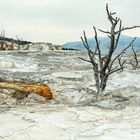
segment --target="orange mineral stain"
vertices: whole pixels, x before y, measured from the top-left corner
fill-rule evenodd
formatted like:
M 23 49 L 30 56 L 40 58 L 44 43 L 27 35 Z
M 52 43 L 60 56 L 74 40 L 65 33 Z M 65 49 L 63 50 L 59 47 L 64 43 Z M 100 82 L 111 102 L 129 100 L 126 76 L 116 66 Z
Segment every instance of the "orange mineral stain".
M 53 98 L 53 95 L 50 88 L 48 87 L 50 86 L 44 85 L 40 85 L 30 84 L 19 82 L 13 82 L 15 83 L 11 82 L 0 82 L 0 88 L 11 89 L 15 89 L 13 90 L 19 91 L 19 95 L 21 91 L 21 93 L 25 93 L 24 94 L 33 92 L 41 96 L 42 96 L 47 100 L 49 100 Z

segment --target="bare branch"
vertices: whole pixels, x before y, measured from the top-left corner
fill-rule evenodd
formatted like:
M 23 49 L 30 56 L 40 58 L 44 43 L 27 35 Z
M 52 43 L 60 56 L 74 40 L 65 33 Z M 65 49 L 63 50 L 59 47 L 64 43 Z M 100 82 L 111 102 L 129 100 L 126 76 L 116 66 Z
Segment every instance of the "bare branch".
M 101 32 L 107 34 L 112 34 L 108 31 L 105 31 L 100 29 L 97 29 Z
M 135 51 L 137 54 L 140 50 L 140 49 L 139 49 Z
M 88 38 L 85 38 L 83 39 L 83 37 L 81 37 L 82 42 L 85 48 L 87 49 L 91 56 L 92 53 L 93 55 L 93 53 L 90 48 L 88 44 L 88 43 L 86 43 L 85 44 L 85 40 L 83 40 L 86 39 L 86 42 L 87 42 L 87 39 Z M 85 33 L 84 32 L 84 34 L 85 34 Z
M 123 66 L 126 62 L 126 61 L 125 59 L 122 63 L 121 60 L 121 58 L 118 58 L 119 63 L 120 67 L 124 67 Z
M 80 59 L 87 62 L 91 63 L 91 61 L 85 59 L 80 57 L 77 57 Z
M 132 49 L 134 56 L 133 57 L 135 62 L 133 62 L 132 63 L 133 59 L 130 64 L 132 65 L 134 69 L 137 69 L 137 67 L 139 63 L 137 56 L 137 54 L 132 44 Z M 138 51 L 138 50 L 137 49 L 137 51 Z
M 123 68 L 125 67 L 123 67 L 126 62 L 126 61 L 125 59 L 122 63 L 121 61 L 122 55 L 118 58 L 118 60 L 120 67 L 120 69 L 121 67 L 123 72 Z
M 109 69 L 109 73 L 119 68 L 118 67 L 117 65 L 116 67 L 115 67 L 111 69 Z
M 119 67 L 121 68 L 118 68 L 108 73 L 107 75 L 110 75 L 114 73 L 123 69 L 125 68 L 123 67 Z
M 115 12 L 109 14 L 111 15 L 111 16 L 117 13 Z
M 87 50 L 88 52 L 88 55 L 92 64 L 94 69 L 95 69 L 96 65 L 97 65 L 95 61 L 94 60 L 95 55 L 94 54 L 91 50 L 89 45 L 87 39 L 85 31 L 83 31 L 84 36 L 84 40 L 82 36 L 81 38 L 84 46 Z
M 109 21 L 111 22 L 112 25 L 113 23 L 110 13 L 108 9 L 108 4 L 106 4 L 106 9 Z
M 115 42 L 114 52 L 115 50 L 116 49 L 120 38 L 121 32 L 119 32 L 117 36 L 116 43 Z M 120 31 L 122 27 L 122 20 L 120 20 L 119 29 Z
M 115 34 L 119 34 L 117 33 L 121 32 L 125 30 L 128 30 L 136 28 L 140 28 L 140 26 L 131 26 L 133 27 L 128 27 L 124 28 L 124 26 L 121 30 L 120 28 L 119 31 L 116 31 Z
M 130 64 L 131 64 L 131 65 L 136 71 L 136 68 L 133 62 L 132 63 L 133 59 Z
M 98 39 L 97 34 L 96 28 L 93 26 L 93 27 L 95 34 L 95 38 L 97 50 L 98 51 L 99 61 L 101 58 L 101 52 Z
M 111 39 L 111 37 L 112 36 L 108 35 L 108 38 Z
M 131 47 L 133 43 L 136 39 L 136 37 L 135 37 L 126 48 L 125 48 L 114 58 L 110 64 L 110 69 L 116 60 L 118 58 L 124 53 L 125 53 L 126 50 Z

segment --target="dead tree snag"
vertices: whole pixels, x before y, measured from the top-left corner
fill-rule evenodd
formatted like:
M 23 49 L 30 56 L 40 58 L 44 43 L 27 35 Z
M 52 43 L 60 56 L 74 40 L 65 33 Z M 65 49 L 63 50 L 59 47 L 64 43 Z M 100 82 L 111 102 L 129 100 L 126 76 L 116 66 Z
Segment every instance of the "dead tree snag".
M 140 26 L 127 27 L 123 27 L 122 24 L 122 20 L 119 18 L 113 16 L 117 13 L 113 12 L 110 12 L 108 8 L 108 3 L 106 6 L 106 10 L 109 22 L 111 23 L 110 31 L 106 31 L 99 29 L 100 32 L 107 34 L 110 40 L 109 49 L 107 53 L 108 54 L 103 55 L 101 51 L 100 42 L 98 39 L 98 37 L 96 27 L 93 27 L 95 35 L 94 38 L 96 43 L 95 50 L 92 50 L 89 45 L 87 37 L 85 31 L 83 33 L 83 37 L 81 37 L 82 42 L 88 53 L 89 59 L 90 60 L 86 60 L 82 58 L 81 59 L 92 64 L 93 68 L 95 81 L 98 95 L 99 95 L 105 90 L 108 78 L 110 75 L 118 71 L 123 70 L 125 62 L 125 59 L 122 63 L 121 60 L 121 58 L 122 56 L 129 47 L 131 47 L 136 38 L 133 39 L 128 46 L 124 48 L 121 52 L 114 56 L 114 53 L 118 45 L 118 44 L 121 34 L 122 31 L 131 29 L 135 28 L 140 27 Z M 119 60 L 120 65 L 114 66 L 114 63 L 117 61 L 115 60 Z

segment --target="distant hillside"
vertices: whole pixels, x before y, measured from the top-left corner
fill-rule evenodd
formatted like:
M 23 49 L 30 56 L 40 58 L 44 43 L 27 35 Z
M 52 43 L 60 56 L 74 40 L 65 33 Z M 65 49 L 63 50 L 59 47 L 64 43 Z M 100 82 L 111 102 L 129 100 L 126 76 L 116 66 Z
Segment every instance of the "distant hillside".
M 29 41 L 24 41 L 11 38 L 6 38 L 8 37 L 3 38 L 5 37 L 0 37 L 0 40 L 4 40 L 8 42 L 12 42 L 20 45 L 24 45 L 32 42 Z
M 3 50 L 25 50 L 36 51 L 40 51 L 55 50 L 62 50 L 62 46 L 50 43 L 42 42 L 33 42 L 18 40 L 10 38 L 8 38 L 0 37 L 0 48 L 1 52 Z
M 55 50 L 62 50 L 62 47 L 59 45 L 54 44 L 50 43 L 41 42 L 37 42 L 35 43 L 30 43 L 23 45 L 21 45 L 20 50 L 27 50 L 36 51 L 40 51 Z
M 120 51 L 127 46 L 128 46 L 128 45 L 134 38 L 135 37 L 131 37 L 122 35 L 120 38 L 118 45 L 118 47 L 116 51 L 116 52 Z M 63 48 L 71 49 L 69 48 L 74 49 L 81 50 L 85 50 L 85 49 L 81 41 L 76 41 L 78 42 L 69 42 L 62 45 Z M 108 37 L 99 37 L 100 45 L 101 45 L 101 49 L 102 53 L 106 53 L 108 49 L 110 40 Z M 137 38 L 134 43 L 133 43 L 136 50 L 139 49 L 140 49 L 140 38 Z M 92 38 L 90 38 L 89 37 L 88 42 L 91 48 L 94 48 L 95 46 L 95 40 Z

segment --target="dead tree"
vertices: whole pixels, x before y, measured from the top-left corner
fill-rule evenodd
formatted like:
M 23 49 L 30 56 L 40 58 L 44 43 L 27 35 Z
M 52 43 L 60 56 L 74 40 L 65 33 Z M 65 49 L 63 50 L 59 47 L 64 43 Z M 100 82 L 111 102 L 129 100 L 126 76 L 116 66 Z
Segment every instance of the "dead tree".
M 0 35 L 0 50 L 5 50 L 4 46 L 6 41 L 5 40 L 5 31 L 6 30 L 2 29 Z
M 138 67 L 139 62 L 137 54 L 140 50 L 140 49 L 136 50 L 135 50 L 133 45 L 132 44 L 133 57 L 133 58 L 130 63 L 132 67 L 136 70 Z
M 22 46 L 23 48 L 22 43 L 22 39 L 20 39 L 17 35 L 16 37 L 16 43 L 18 46 L 18 50 L 20 50 L 20 46 Z
M 119 18 L 113 16 L 117 13 L 113 12 L 110 12 L 108 8 L 108 3 L 106 6 L 106 10 L 109 22 L 111 23 L 111 26 L 110 31 L 106 31 L 99 29 L 100 32 L 107 34 L 110 40 L 109 49 L 106 55 L 102 55 L 100 44 L 100 42 L 98 39 L 97 32 L 95 27 L 93 27 L 95 35 L 95 37 L 94 38 L 96 43 L 95 50 L 92 50 L 89 45 L 86 35 L 85 30 L 83 33 L 83 37 L 81 37 L 82 42 L 84 46 L 87 50 L 89 58 L 89 60 L 88 60 L 81 58 L 83 60 L 92 64 L 93 68 L 95 81 L 98 95 L 102 94 L 102 91 L 104 91 L 106 87 L 107 81 L 109 76 L 114 73 L 123 69 L 124 67 L 125 61 L 121 62 L 121 57 L 129 47 L 131 47 L 136 38 L 133 39 L 128 46 L 124 48 L 121 52 L 114 56 L 113 55 L 118 45 L 118 44 L 120 37 L 122 31 L 131 29 L 135 28 L 140 27 L 140 26 L 127 27 L 123 27 L 122 24 L 122 20 Z M 118 58 L 120 62 L 122 64 L 118 66 L 114 66 L 114 64 Z

